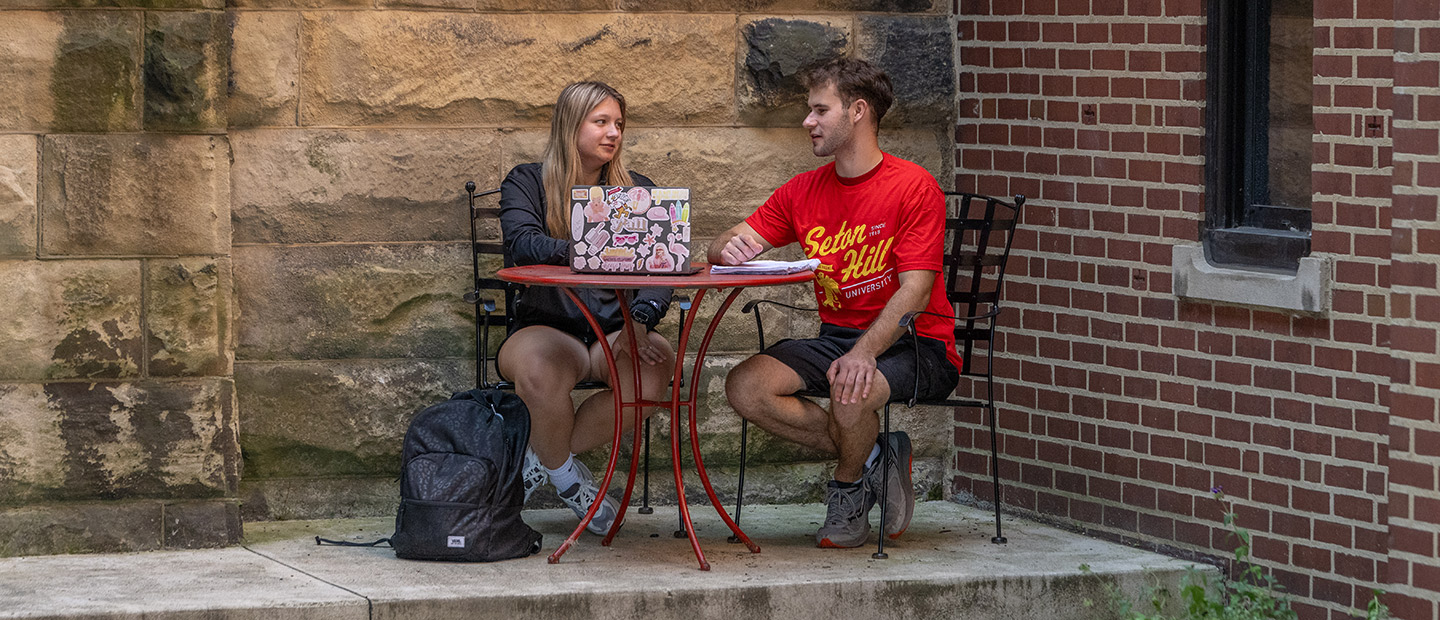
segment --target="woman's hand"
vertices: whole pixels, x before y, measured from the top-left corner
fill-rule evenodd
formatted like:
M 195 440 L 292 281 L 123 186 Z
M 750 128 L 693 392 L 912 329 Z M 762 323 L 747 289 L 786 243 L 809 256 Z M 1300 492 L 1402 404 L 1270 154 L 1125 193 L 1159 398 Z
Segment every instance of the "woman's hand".
M 662 348 L 665 342 L 662 336 L 657 332 L 650 332 L 644 324 L 632 320 L 627 322 L 636 335 L 635 339 L 638 350 L 636 357 L 642 362 L 648 365 L 653 365 L 665 363 L 669 361 Z M 610 335 L 612 346 L 617 357 L 629 350 L 629 341 L 621 330 Z

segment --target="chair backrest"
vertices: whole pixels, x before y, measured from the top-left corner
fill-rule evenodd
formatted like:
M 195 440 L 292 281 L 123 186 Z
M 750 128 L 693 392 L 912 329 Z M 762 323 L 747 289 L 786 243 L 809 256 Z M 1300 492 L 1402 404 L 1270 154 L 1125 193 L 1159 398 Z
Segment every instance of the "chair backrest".
M 503 264 L 504 249 L 503 241 L 497 239 L 500 208 L 497 203 L 500 189 L 477 191 L 474 181 L 465 183 L 469 216 L 473 279 L 473 290 L 465 296 L 465 300 L 476 305 L 475 321 L 476 335 L 476 386 L 483 388 L 496 387 L 488 379 L 489 368 L 492 362 L 490 355 L 490 332 L 492 327 L 502 327 L 508 332 L 513 316 L 513 301 L 517 286 L 492 277 L 493 273 L 482 269 L 481 260 L 493 256 L 493 262 Z
M 1026 199 L 1024 195 L 1015 195 L 1013 203 L 992 197 L 962 192 L 945 192 L 953 215 L 946 220 L 946 255 L 944 259 L 944 279 L 947 297 L 959 317 L 972 317 L 998 311 L 1002 295 L 1005 270 L 1018 221 Z M 964 363 L 961 375 L 987 375 L 991 372 L 989 356 L 995 320 L 991 319 L 959 319 L 955 326 L 957 349 Z M 984 344 L 986 358 L 983 371 L 972 364 L 978 344 Z
M 497 203 L 501 189 L 493 189 L 476 192 L 476 184 L 472 181 L 465 184 L 470 224 L 470 237 L 473 277 L 473 290 L 464 296 L 466 302 L 475 304 L 476 388 L 513 389 L 513 384 L 502 380 L 497 370 L 497 381 L 489 382 L 489 370 L 496 360 L 490 356 L 490 333 L 494 327 L 504 328 L 504 335 L 509 333 L 515 320 L 515 297 L 521 286 L 494 278 L 489 266 L 504 265 L 504 246 L 499 226 L 500 208 Z M 575 385 L 575 389 L 604 389 L 606 384 L 595 381 L 583 381 Z M 688 298 L 678 297 L 675 301 L 679 303 L 681 322 L 690 306 Z M 503 299 L 503 306 L 499 303 L 497 299 Z

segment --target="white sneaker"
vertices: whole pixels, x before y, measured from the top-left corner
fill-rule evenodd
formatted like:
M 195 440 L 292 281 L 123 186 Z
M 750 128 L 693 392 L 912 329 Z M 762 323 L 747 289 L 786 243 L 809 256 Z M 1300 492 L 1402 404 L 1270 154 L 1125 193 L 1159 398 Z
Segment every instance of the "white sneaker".
M 602 504 L 587 526 L 587 530 L 597 535 L 606 535 L 619 514 L 619 503 L 607 495 L 601 494 L 594 481 L 593 476 L 586 466 L 577 459 L 573 462 L 581 479 L 581 481 L 558 493 L 559 498 L 582 520 L 598 496 L 602 498 Z
M 539 487 L 548 482 L 548 474 L 535 453 L 527 446 L 525 453 L 521 475 L 524 491 L 524 500 L 527 504 L 530 498 Z

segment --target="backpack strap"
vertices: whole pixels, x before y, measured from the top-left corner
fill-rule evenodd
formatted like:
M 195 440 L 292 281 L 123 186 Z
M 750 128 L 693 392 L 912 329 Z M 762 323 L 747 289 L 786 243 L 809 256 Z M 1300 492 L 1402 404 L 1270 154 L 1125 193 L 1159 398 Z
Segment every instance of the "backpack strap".
M 383 538 L 373 541 L 367 542 L 345 541 L 325 539 L 316 535 L 315 540 L 317 545 L 323 546 L 327 545 L 334 546 L 357 547 L 378 547 L 382 545 L 390 546 L 390 538 Z

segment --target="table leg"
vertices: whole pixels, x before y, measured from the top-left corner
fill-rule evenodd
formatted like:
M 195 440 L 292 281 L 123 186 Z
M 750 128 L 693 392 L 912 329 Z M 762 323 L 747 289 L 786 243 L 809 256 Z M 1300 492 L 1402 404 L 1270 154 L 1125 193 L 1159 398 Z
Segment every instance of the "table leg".
M 572 533 L 548 558 L 548 562 L 552 564 L 557 563 L 562 555 L 573 545 L 597 512 L 603 501 L 603 496 L 611 481 L 617 461 L 622 429 L 621 421 L 625 404 L 620 390 L 612 386 L 615 409 L 615 424 L 611 451 L 603 481 L 599 486 L 600 494 Z M 586 306 L 570 288 L 559 287 L 580 310 L 599 339 L 612 380 L 618 376 L 618 370 L 611 347 L 601 326 Z M 623 513 L 617 517 L 617 522 Z
M 686 498 L 680 456 L 681 452 L 680 439 L 680 417 L 683 410 L 692 420 L 692 427 L 695 413 L 700 366 L 698 358 L 690 379 L 691 388 L 689 401 L 681 401 L 681 382 L 672 382 L 671 411 L 671 448 L 673 471 L 676 483 L 677 501 L 683 526 L 702 570 L 707 571 L 711 568 L 700 547 L 689 512 Z M 695 311 L 687 314 L 678 339 L 675 371 L 677 378 L 683 371 L 685 354 L 695 319 L 699 312 Z M 706 293 L 706 289 L 698 289 L 692 307 L 698 308 Z M 711 331 L 716 323 L 712 322 Z
M 640 366 L 643 362 L 639 358 L 634 329 L 629 319 L 623 321 L 622 336 L 627 340 L 631 354 L 633 388 L 630 401 L 625 401 L 619 394 L 618 379 L 612 369 L 611 386 L 617 397 L 617 402 L 626 402 L 626 406 L 633 409 L 634 423 L 632 427 L 632 453 L 626 486 L 616 520 L 601 542 L 602 546 L 609 546 L 623 524 L 633 491 L 639 459 L 641 454 L 640 431 L 644 405 L 651 404 L 643 398 Z M 630 317 L 630 309 L 623 290 L 616 289 L 615 293 L 622 317 Z M 623 415 L 617 412 L 616 419 L 617 431 L 615 436 L 617 440 L 612 446 L 612 461 L 619 448 L 619 428 Z
M 689 397 L 692 404 L 692 413 L 690 417 L 689 430 L 693 458 L 696 465 L 696 469 L 712 505 L 739 541 L 743 542 L 752 553 L 760 553 L 760 547 L 749 539 L 725 510 L 713 488 L 704 465 L 699 444 L 698 425 L 693 409 L 693 403 L 697 402 L 699 382 L 698 378 L 705 356 L 714 333 L 724 315 L 742 289 L 737 287 L 730 293 L 717 311 L 707 330 L 696 354 L 693 377 L 698 379 L 692 381 Z

